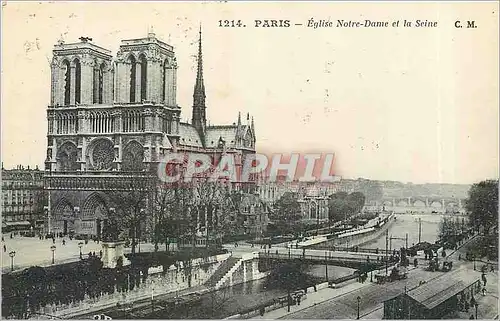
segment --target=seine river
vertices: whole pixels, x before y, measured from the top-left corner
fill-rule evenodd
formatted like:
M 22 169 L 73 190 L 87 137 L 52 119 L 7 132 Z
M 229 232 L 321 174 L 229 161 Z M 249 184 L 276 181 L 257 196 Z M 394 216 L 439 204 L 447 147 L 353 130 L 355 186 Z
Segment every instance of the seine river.
M 206 294 L 202 296 L 202 300 L 199 305 L 191 306 L 190 309 L 184 309 L 176 311 L 166 311 L 162 313 L 161 318 L 168 319 L 177 319 L 181 318 L 194 319 L 219 319 L 228 317 L 236 314 L 245 309 L 251 308 L 275 298 L 287 295 L 286 289 L 276 288 L 273 289 L 265 287 L 265 279 L 233 286 L 227 289 L 218 291 L 216 293 Z M 421 219 L 421 240 L 433 243 L 436 241 L 438 234 L 438 228 L 442 215 L 430 214 L 402 214 L 397 216 L 396 220 L 389 229 L 389 236 L 404 238 L 406 233 L 408 233 L 408 241 L 410 246 L 414 243 L 418 243 L 419 218 Z M 330 280 L 342 277 L 353 273 L 354 269 L 332 266 L 328 266 L 328 276 Z M 311 267 L 308 273 L 319 278 L 325 278 L 325 265 L 316 265 Z M 385 249 L 385 235 L 378 239 L 361 247 Z M 404 240 L 392 240 L 392 248 L 398 248 L 404 245 Z

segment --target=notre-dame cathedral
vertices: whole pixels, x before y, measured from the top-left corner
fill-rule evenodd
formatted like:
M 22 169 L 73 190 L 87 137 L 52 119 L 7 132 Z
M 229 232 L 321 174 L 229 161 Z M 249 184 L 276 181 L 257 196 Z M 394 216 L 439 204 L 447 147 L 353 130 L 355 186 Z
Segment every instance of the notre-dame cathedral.
M 66 43 L 61 40 L 54 47 L 51 68 L 51 100 L 47 110 L 48 124 L 45 187 L 49 195 L 49 203 L 47 209 L 47 226 L 49 232 L 83 234 L 100 237 L 104 223 L 114 206 L 107 194 L 130 183 L 154 177 L 161 157 L 169 152 L 206 153 L 212 155 L 235 154 L 236 166 L 241 166 L 245 156 L 255 152 L 255 132 L 253 120 L 247 115 L 244 124 L 239 114 L 237 121 L 231 125 L 207 125 L 205 89 L 203 75 L 202 42 L 200 29 L 196 80 L 193 96 L 192 123 L 181 123 L 181 108 L 176 102 L 177 82 L 177 66 L 174 47 L 160 40 L 151 31 L 146 38 L 122 40 L 117 54 L 114 58 L 110 51 L 92 43 L 92 38 L 82 37 L 77 43 Z

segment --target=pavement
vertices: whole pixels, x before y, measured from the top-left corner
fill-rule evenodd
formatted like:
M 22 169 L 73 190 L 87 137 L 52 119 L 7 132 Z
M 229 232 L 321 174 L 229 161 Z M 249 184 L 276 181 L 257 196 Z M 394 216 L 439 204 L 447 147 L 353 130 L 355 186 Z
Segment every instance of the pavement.
M 290 312 L 288 312 L 288 308 L 287 306 L 265 313 L 264 316 L 256 316 L 251 319 L 277 319 L 286 317 L 298 311 L 300 311 L 316 306 L 319 302 L 323 302 L 332 298 L 347 294 L 369 285 L 369 283 L 360 283 L 355 281 L 340 288 L 327 288 L 316 291 L 318 292 L 307 293 L 306 297 L 302 300 L 300 305 L 294 305 L 290 307 Z
M 11 259 L 8 252 L 15 251 L 15 256 L 13 261 L 14 265 L 14 270 L 18 270 L 37 265 L 40 266 L 48 266 L 52 264 L 52 255 L 51 246 L 55 244 L 56 248 L 54 252 L 54 260 L 55 264 L 60 264 L 67 263 L 79 260 L 79 256 L 80 250 L 78 244 L 81 240 L 74 240 L 70 241 L 69 238 L 65 238 L 65 245 L 61 244 L 63 239 L 57 237 L 54 244 L 51 239 L 41 240 L 36 237 L 29 237 L 15 236 L 11 239 L 9 234 L 3 234 L 4 240 L 1 246 L 5 245 L 6 252 L 1 249 L 1 254 L 2 272 L 6 272 L 11 270 Z M 101 244 L 90 240 L 86 245 L 82 244 L 82 254 L 87 257 L 89 252 L 96 252 L 96 255 L 101 249 Z
M 370 282 L 349 284 L 339 289 L 326 288 L 310 294 L 299 306 L 292 306 L 289 313 L 287 307 L 268 312 L 263 317 L 257 316 L 256 319 L 278 319 L 282 318 L 291 319 L 357 319 L 357 298 L 360 298 L 359 319 L 383 319 L 383 302 L 402 293 L 406 289 L 416 288 L 422 280 L 429 281 L 442 275 L 447 272 L 430 272 L 424 270 L 428 261 L 423 261 L 426 265 L 414 268 L 408 272 L 408 279 L 378 285 Z M 487 278 L 486 295 L 479 298 L 478 318 L 491 319 L 498 315 L 498 271 L 488 273 Z M 473 238 L 468 241 L 457 251 L 452 252 L 447 258 L 455 263 L 453 270 L 461 269 L 466 270 L 471 279 L 480 279 L 480 271 L 474 271 L 474 262 L 458 261 L 458 254 L 464 255 L 465 250 L 464 245 L 474 240 Z M 456 317 L 468 319 L 469 315 L 457 315 Z
M 10 233 L 3 234 L 2 248 L 5 244 L 5 251 L 0 248 L 2 273 L 10 272 L 12 262 L 14 271 L 24 269 L 33 266 L 48 266 L 52 265 L 52 255 L 51 246 L 55 245 L 56 249 L 54 252 L 54 264 L 61 264 L 73 262 L 80 260 L 80 250 L 78 245 L 83 240 L 71 240 L 67 237 L 55 239 L 54 244 L 51 239 L 41 240 L 37 237 L 31 237 L 15 236 L 10 239 Z M 225 244 L 222 246 L 232 252 L 234 256 L 241 257 L 241 255 L 262 250 L 256 243 L 252 248 L 251 241 L 239 242 L 237 248 L 234 243 Z M 87 244 L 83 244 L 81 250 L 85 258 L 89 252 L 96 252 L 97 255 L 102 248 L 101 244 L 90 240 Z M 294 240 L 272 245 L 270 250 L 274 252 L 278 249 L 280 253 L 288 253 L 287 247 L 291 244 L 296 244 Z M 150 243 L 141 243 L 136 249 L 137 252 L 152 252 L 154 249 L 154 245 Z M 9 255 L 10 251 L 15 251 L 13 262 Z M 131 253 L 131 247 L 123 249 L 125 253 Z M 302 249 L 298 249 L 296 253 L 302 253 Z M 61 244 L 64 238 L 65 245 Z M 316 238 L 322 238 L 321 234 Z M 309 237 L 311 240 L 317 237 Z M 162 244 L 159 249 L 163 249 Z
M 10 272 L 12 262 L 8 252 L 15 251 L 15 255 L 13 261 L 13 266 L 15 271 L 24 269 L 33 266 L 41 266 L 43 267 L 52 265 L 52 255 L 51 246 L 55 244 L 56 248 L 54 252 L 54 264 L 56 265 L 79 261 L 80 257 L 79 243 L 83 243 L 81 251 L 84 257 L 87 257 L 89 252 L 96 252 L 97 255 L 102 248 L 102 244 L 89 240 L 87 245 L 81 240 L 71 240 L 67 237 L 55 239 L 55 243 L 50 239 L 41 240 L 37 237 L 31 237 L 15 236 L 11 239 L 9 234 L 3 234 L 2 248 L 4 244 L 6 251 L 0 248 L 2 273 Z M 236 256 L 253 252 L 259 250 L 259 246 L 255 245 L 253 249 L 249 243 L 240 243 L 236 249 L 234 243 L 230 244 L 224 244 L 223 247 L 233 252 Z M 136 248 L 136 252 L 150 252 L 154 251 L 154 244 L 150 243 L 140 243 Z M 131 247 L 123 249 L 125 253 L 131 253 Z M 160 250 L 165 249 L 160 243 Z M 66 241 L 63 246 L 63 239 Z

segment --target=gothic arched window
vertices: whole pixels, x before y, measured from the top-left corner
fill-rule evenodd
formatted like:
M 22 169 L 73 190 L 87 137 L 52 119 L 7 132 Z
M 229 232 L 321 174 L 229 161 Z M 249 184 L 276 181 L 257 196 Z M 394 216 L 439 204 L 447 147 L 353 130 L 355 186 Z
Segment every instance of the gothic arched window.
M 141 101 L 147 99 L 147 62 L 146 57 L 142 53 L 139 58 L 141 74 L 141 84 L 140 82 L 141 88 Z
M 99 83 L 98 90 L 98 103 L 101 104 L 103 103 L 103 89 L 104 75 L 105 65 L 106 64 L 102 63 L 99 68 L 98 73 L 98 85 Z
M 58 170 L 63 171 L 76 171 L 79 167 L 77 160 L 77 149 L 74 144 L 70 142 L 66 142 L 60 147 L 59 147 L 57 155 Z
M 130 89 L 130 101 L 131 103 L 135 102 L 136 84 L 136 61 L 134 57 L 135 56 L 130 55 L 128 61 L 130 65 L 130 69 L 129 73 L 130 77 L 129 79 Z
M 75 70 L 75 103 L 81 103 L 81 65 L 79 60 L 77 59 L 74 60 Z
M 166 98 L 166 81 L 167 81 L 166 77 L 167 71 L 168 61 L 166 58 L 164 62 L 163 61 L 162 76 L 162 101 L 165 102 Z
M 93 104 L 96 104 L 98 101 L 98 95 L 99 81 L 99 77 L 98 60 L 94 61 L 93 74 L 93 100 L 92 98 Z
M 123 158 L 122 167 L 124 171 L 142 171 L 144 166 L 143 162 L 144 156 L 144 151 L 142 145 L 136 141 L 131 141 L 125 148 L 123 154 Z
M 71 85 L 71 72 L 70 63 L 66 60 L 64 60 L 62 64 L 64 72 L 64 105 L 70 105 Z

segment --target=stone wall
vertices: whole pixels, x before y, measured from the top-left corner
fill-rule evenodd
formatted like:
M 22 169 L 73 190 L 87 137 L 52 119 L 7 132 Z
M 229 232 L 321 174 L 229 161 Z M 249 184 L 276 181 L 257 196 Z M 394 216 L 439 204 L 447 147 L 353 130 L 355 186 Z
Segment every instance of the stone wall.
M 191 268 L 184 268 L 181 263 L 178 268 L 173 265 L 166 271 L 159 269 L 149 269 L 150 272 L 157 272 L 148 275 L 146 282 L 142 283 L 137 287 L 127 292 L 115 292 L 111 294 L 105 294 L 96 299 L 86 298 L 82 301 L 71 304 L 63 305 L 48 305 L 36 312 L 39 313 L 53 315 L 60 317 L 67 318 L 96 310 L 114 306 L 118 303 L 125 304 L 141 299 L 162 294 L 169 293 L 196 287 L 203 285 L 215 272 L 223 261 L 230 257 L 230 254 L 223 254 L 205 258 L 192 259 Z

